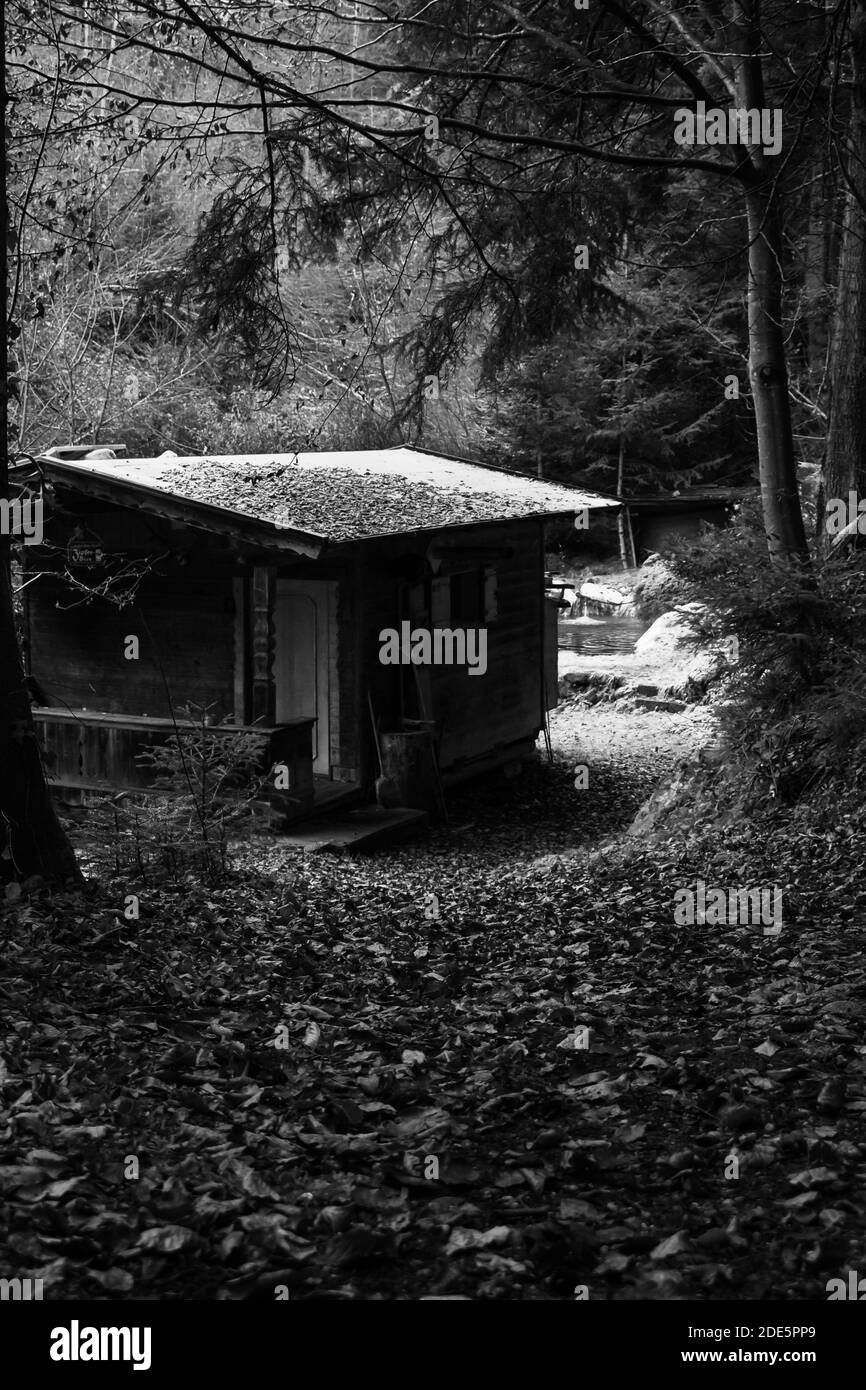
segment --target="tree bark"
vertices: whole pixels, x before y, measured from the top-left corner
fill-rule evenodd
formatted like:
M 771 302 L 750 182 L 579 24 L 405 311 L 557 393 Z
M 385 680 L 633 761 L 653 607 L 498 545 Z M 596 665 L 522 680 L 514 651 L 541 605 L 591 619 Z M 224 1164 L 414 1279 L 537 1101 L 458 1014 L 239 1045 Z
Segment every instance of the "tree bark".
M 823 484 L 824 501 L 834 498 L 847 500 L 852 489 L 862 496 L 866 493 L 866 0 L 853 0 L 850 25 L 852 48 L 852 94 L 846 166 L 847 186 L 831 351 L 830 416 Z M 825 545 L 830 542 L 822 523 L 822 538 Z
M 748 296 L 749 370 L 757 433 L 762 504 L 769 549 L 775 559 L 808 561 L 809 555 L 799 496 L 782 319 L 782 240 L 778 217 L 772 205 L 772 195 L 764 182 L 746 190 L 749 237 Z
M 23 880 L 38 874 L 51 883 L 84 881 L 68 839 L 59 822 L 44 775 L 17 638 L 11 585 L 9 536 L 0 536 L 0 883 Z M 8 342 L 17 329 L 9 323 L 6 301 L 0 338 L 0 499 L 8 495 Z M 8 285 L 7 264 L 9 253 L 22 254 L 11 231 L 8 205 L 4 203 L 5 232 L 2 242 L 2 273 L 4 285 Z M 5 65 L 0 61 L 0 104 L 5 109 Z M 0 130 L 0 163 L 6 164 L 5 125 Z M 0 13 L 0 44 L 5 53 L 5 27 Z
M 803 276 L 805 357 L 812 391 L 816 398 L 822 390 L 822 379 L 826 370 L 831 318 L 828 285 L 833 277 L 834 249 L 834 203 L 823 146 L 814 157 L 809 203 L 809 219 L 805 242 Z
M 748 270 L 748 298 L 749 372 L 755 416 L 763 514 L 770 555 L 778 562 L 792 561 L 808 564 L 810 558 L 800 502 L 783 329 L 783 241 L 773 160 L 759 145 L 751 147 L 739 170 L 744 185 L 749 243 Z M 766 106 L 762 61 L 763 36 L 761 30 L 759 0 L 734 0 L 732 32 L 736 54 L 736 82 L 739 107 L 762 111 Z
M 8 565 L 4 555 L 0 568 L 0 771 L 0 881 L 23 880 L 38 874 L 48 882 L 63 883 L 83 881 L 73 850 L 60 824 L 45 779 L 17 642 Z

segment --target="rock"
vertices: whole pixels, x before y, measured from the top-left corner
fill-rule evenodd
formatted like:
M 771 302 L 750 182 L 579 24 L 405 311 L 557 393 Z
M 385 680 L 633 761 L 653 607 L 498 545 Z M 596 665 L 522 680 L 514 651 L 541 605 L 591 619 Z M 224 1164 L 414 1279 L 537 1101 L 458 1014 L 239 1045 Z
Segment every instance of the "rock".
M 607 585 L 587 581 L 581 585 L 579 591 L 580 597 L 592 603 L 618 608 L 626 601 L 626 596 L 617 590 Z
M 635 707 L 644 709 L 664 712 L 677 713 L 681 712 L 686 708 L 686 704 L 681 700 L 651 696 L 639 696 L 635 701 Z
M 684 671 L 684 677 L 681 692 L 686 698 L 694 698 L 704 693 L 709 685 L 726 671 L 729 666 L 726 656 L 718 646 L 711 646 L 697 652 Z
M 558 690 L 560 698 L 566 699 L 580 693 L 586 697 L 592 692 L 596 692 L 594 699 L 600 698 L 600 693 L 612 699 L 614 692 L 625 686 L 625 677 L 619 673 L 577 670 L 563 673 L 559 681 Z
M 566 699 L 583 689 L 588 688 L 590 682 L 588 673 L 582 672 L 567 672 L 560 677 L 558 684 L 558 692 L 560 699 Z
M 641 568 L 641 573 L 633 595 L 633 601 L 638 612 L 648 617 L 657 615 L 673 608 L 676 603 L 687 601 L 690 597 L 690 587 L 686 581 L 676 574 L 668 563 L 657 553 L 648 557 Z
M 662 614 L 638 640 L 635 646 L 635 655 L 645 659 L 669 659 L 675 654 L 687 649 L 690 655 L 702 635 L 699 623 L 699 613 L 707 611 L 699 605 L 683 605 L 678 609 Z

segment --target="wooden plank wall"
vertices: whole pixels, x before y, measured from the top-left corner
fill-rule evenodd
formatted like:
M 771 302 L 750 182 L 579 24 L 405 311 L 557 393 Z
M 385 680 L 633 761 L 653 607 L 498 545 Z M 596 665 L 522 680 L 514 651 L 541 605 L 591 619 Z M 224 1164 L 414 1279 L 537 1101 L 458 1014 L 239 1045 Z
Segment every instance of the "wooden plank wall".
M 330 756 L 335 777 L 346 779 L 372 778 L 376 770 L 367 699 L 368 688 L 384 727 L 398 729 L 401 710 L 401 671 L 379 664 L 379 630 L 399 626 L 401 594 L 424 570 L 424 556 L 436 538 L 444 575 L 492 567 L 496 577 L 497 615 L 471 624 L 488 628 L 487 671 L 471 677 L 466 667 L 430 667 L 423 675 L 430 713 L 442 726 L 441 762 L 445 771 L 535 737 L 541 725 L 543 652 L 543 540 L 541 523 L 531 521 L 343 547 L 325 563 L 274 564 L 274 558 L 262 555 L 270 586 L 279 575 L 339 580 L 335 647 L 331 652 L 331 694 L 336 735 Z M 52 706 L 164 718 L 187 701 L 215 705 L 214 717 L 255 718 L 254 710 L 236 708 L 240 698 L 250 704 L 256 611 L 253 579 L 238 582 L 245 570 L 225 539 L 138 513 L 106 507 L 80 517 L 108 552 L 122 550 L 129 556 L 160 556 L 157 573 L 147 576 L 133 605 L 121 610 L 103 601 L 66 608 L 71 594 L 59 579 L 48 573 L 28 586 L 29 668 Z M 46 526 L 47 539 L 64 550 L 76 518 L 54 515 Z M 124 640 L 131 633 L 140 638 L 139 660 L 124 658 Z M 272 671 L 259 671 L 260 694 L 272 679 Z M 243 621 L 235 623 L 238 600 L 244 603 Z M 243 652 L 245 671 L 239 674 L 235 661 Z
M 547 710 L 556 708 L 559 702 L 558 621 L 560 611 L 556 600 L 551 600 L 545 597 L 544 606 L 544 691 Z
M 233 716 L 235 700 L 235 648 L 233 580 L 238 571 L 225 546 L 213 545 L 201 534 L 135 513 L 87 514 L 85 521 L 107 551 L 123 551 L 128 557 L 163 556 L 141 585 L 134 603 L 122 609 L 100 598 L 84 604 L 60 577 L 46 572 L 26 589 L 29 668 L 51 705 L 137 715 L 166 716 L 186 702 L 215 705 L 214 717 Z M 54 518 L 48 539 L 64 548 L 72 525 Z M 125 659 L 125 640 L 130 634 L 139 638 L 139 660 Z M 103 571 L 76 571 L 84 581 L 100 579 Z M 62 561 L 40 554 L 40 562 L 57 566 Z
M 540 522 L 530 521 L 480 529 L 470 533 L 452 532 L 442 537 L 442 575 L 489 566 L 496 572 L 497 616 L 485 622 L 481 617 L 474 625 L 487 627 L 487 669 L 484 675 L 470 676 L 466 667 L 435 666 L 428 669 L 431 715 L 442 724 L 440 759 L 443 771 L 536 736 L 542 724 L 543 619 L 543 537 Z M 399 626 L 398 597 L 400 580 L 395 571 L 398 556 L 413 554 L 422 557 L 430 544 L 431 537 L 407 537 L 369 550 L 361 622 L 365 678 L 373 693 L 375 706 L 388 727 L 397 728 L 399 715 L 398 681 L 395 668 L 381 666 L 378 659 L 380 629 Z
M 360 664 L 361 649 L 358 618 L 359 596 L 363 591 L 362 564 L 357 560 L 338 574 L 337 602 L 334 623 L 335 642 L 330 655 L 330 683 L 332 744 L 331 753 L 334 779 L 341 781 L 360 782 L 364 769 L 363 757 L 365 717 L 360 694 Z
M 484 624 L 487 628 L 487 669 L 484 675 L 470 676 L 466 667 L 431 667 L 431 687 L 435 717 L 442 722 L 443 734 L 440 750 L 440 763 L 445 772 L 455 764 L 536 735 L 541 727 L 542 638 L 541 621 L 543 551 L 538 527 L 533 523 L 499 527 L 497 541 L 514 549 L 511 558 L 498 561 L 482 550 L 477 564 L 491 563 L 497 574 L 497 616 Z M 460 555 L 460 567 L 471 558 L 472 550 Z M 485 544 L 492 545 L 495 537 L 488 537 Z

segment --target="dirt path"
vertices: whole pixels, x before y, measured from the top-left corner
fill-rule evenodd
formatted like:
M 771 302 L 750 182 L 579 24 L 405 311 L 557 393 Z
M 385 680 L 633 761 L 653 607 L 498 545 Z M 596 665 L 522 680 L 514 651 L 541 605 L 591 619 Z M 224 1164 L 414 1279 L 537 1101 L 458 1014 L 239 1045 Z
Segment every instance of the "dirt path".
M 716 738 L 716 721 L 708 706 L 692 705 L 678 713 L 633 708 L 628 701 L 618 701 L 588 706 L 579 700 L 570 700 L 551 712 L 550 724 L 553 749 L 567 761 L 583 761 L 591 767 L 615 769 L 620 774 L 662 779 L 671 773 L 680 759 L 695 757 L 700 749 Z
M 688 706 L 681 714 L 638 710 L 625 701 L 588 705 L 581 698 L 569 700 L 551 712 L 550 728 L 554 762 L 548 763 L 542 738 L 538 741 L 539 761 L 525 766 L 509 783 L 495 777 L 451 791 L 448 796 L 449 826 L 435 828 L 405 846 L 392 846 L 371 857 L 370 862 L 405 864 L 416 871 L 428 863 L 450 877 L 446 858 L 451 851 L 459 853 L 462 875 L 470 863 L 482 872 L 497 864 L 515 865 L 585 847 L 623 831 L 652 791 L 671 776 L 679 760 L 693 756 L 714 737 L 715 721 L 706 706 Z M 256 849 L 255 859 L 260 868 L 277 867 L 286 861 L 287 850 L 274 840 Z M 588 768 L 588 787 L 576 788 L 575 766 L 580 763 Z

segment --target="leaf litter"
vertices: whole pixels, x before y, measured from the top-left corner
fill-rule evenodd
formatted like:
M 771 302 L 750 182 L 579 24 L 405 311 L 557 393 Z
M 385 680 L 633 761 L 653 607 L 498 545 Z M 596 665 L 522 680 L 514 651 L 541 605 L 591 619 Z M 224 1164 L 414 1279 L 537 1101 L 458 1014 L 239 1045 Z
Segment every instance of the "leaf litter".
M 365 856 L 299 856 L 275 840 L 237 851 L 234 877 L 220 887 L 164 886 L 143 891 L 140 921 L 122 919 L 125 882 L 10 900 L 0 924 L 3 1031 L 0 1046 L 0 1257 L 5 1272 L 46 1279 L 47 1298 L 273 1299 L 284 1290 L 294 1299 L 568 1299 L 585 1283 L 592 1298 L 819 1298 L 863 1246 L 866 1115 L 866 929 L 850 901 L 850 863 L 781 816 L 646 846 L 616 836 L 658 775 L 656 763 L 598 766 L 592 803 L 574 791 L 568 756 L 510 785 L 454 797 L 454 825 L 416 844 Z M 673 923 L 673 893 L 700 878 L 709 883 L 797 884 L 796 907 L 776 938 L 751 925 L 680 928 Z M 438 919 L 423 912 L 431 887 L 440 902 Z

